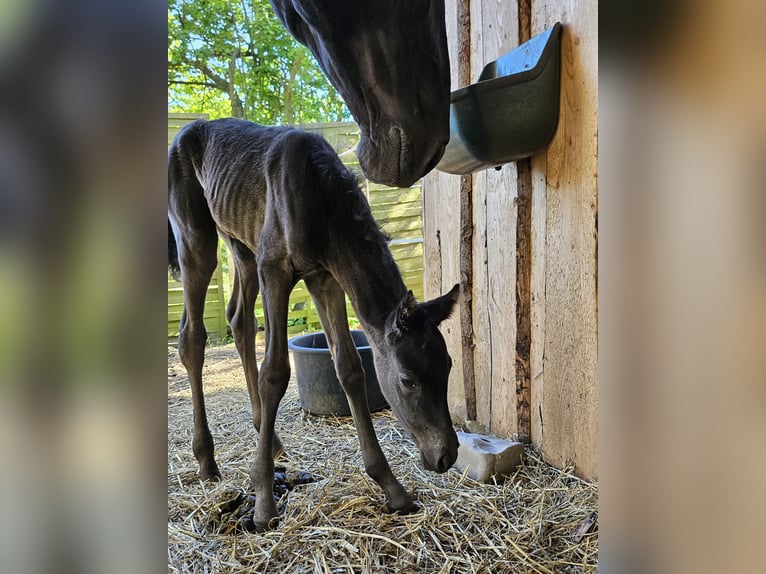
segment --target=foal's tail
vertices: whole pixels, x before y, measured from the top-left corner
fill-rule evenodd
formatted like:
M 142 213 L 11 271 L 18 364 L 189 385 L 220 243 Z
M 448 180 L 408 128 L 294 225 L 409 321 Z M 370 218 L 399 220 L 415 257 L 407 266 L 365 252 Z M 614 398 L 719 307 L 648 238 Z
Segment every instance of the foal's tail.
M 184 253 L 184 247 L 188 242 L 195 246 L 187 258 L 191 266 L 193 260 L 201 260 L 205 267 L 212 265 L 211 274 L 217 261 L 215 255 L 217 240 L 215 224 L 204 196 L 204 191 L 196 175 L 195 162 L 201 162 L 204 152 L 204 144 L 207 122 L 200 119 L 183 127 L 176 136 L 168 151 L 168 266 L 173 277 L 177 279 L 181 277 L 180 259 Z
M 180 268 L 177 245 L 171 224 L 168 218 L 168 263 L 170 272 L 172 277 L 177 280 L 180 280 Z

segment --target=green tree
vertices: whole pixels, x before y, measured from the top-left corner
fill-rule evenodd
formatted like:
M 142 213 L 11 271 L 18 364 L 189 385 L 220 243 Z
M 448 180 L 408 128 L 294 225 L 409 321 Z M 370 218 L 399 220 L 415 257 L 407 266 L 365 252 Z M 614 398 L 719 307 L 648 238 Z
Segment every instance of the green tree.
M 277 19 L 268 0 L 169 0 L 168 17 L 168 106 L 170 111 L 209 113 L 211 117 L 235 116 L 266 124 L 281 124 L 347 120 L 351 117 L 343 101 L 321 72 L 310 52 L 291 37 Z

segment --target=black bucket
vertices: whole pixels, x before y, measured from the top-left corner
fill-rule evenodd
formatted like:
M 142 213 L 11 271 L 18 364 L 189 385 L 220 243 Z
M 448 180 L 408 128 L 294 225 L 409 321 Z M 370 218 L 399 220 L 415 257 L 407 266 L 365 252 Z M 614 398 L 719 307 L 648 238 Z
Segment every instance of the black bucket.
M 319 332 L 290 338 L 287 345 L 293 355 L 301 407 L 312 415 L 327 416 L 350 416 L 351 412 L 344 392 L 337 378 L 333 362 L 324 332 Z M 351 330 L 351 335 L 361 358 L 366 377 L 366 387 L 367 399 L 370 412 L 374 412 L 387 407 L 388 405 L 380 390 L 375 371 L 372 352 L 365 335 L 362 330 Z

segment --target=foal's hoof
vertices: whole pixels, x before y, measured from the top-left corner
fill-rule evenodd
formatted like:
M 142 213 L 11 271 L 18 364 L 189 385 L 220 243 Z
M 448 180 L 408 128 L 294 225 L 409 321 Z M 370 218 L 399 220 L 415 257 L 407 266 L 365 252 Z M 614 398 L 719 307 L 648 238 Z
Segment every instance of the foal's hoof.
M 240 524 L 243 530 L 250 533 L 261 533 L 265 532 L 269 529 L 260 523 L 256 523 L 252 516 L 246 516 L 241 519 Z
M 420 511 L 422 507 L 420 503 L 409 495 L 396 501 L 390 500 L 384 505 L 384 510 L 386 513 L 393 514 L 408 515 Z
M 248 532 L 263 533 L 272 530 L 276 529 L 278 525 L 278 521 L 276 517 L 265 523 L 259 521 L 255 521 L 253 517 L 247 516 L 242 522 L 244 527 Z
M 217 482 L 221 480 L 221 474 L 215 462 L 213 462 L 212 465 L 201 465 L 198 473 L 200 480 L 204 481 Z
M 257 517 L 257 510 L 256 510 L 243 519 L 243 525 L 248 531 L 261 533 L 276 529 L 279 523 L 277 515 L 268 515 Z

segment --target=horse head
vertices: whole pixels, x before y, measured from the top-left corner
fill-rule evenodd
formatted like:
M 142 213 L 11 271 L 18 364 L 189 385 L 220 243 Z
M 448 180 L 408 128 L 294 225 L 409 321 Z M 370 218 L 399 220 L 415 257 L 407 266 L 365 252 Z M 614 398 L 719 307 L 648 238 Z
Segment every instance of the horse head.
M 395 186 L 409 186 L 433 168 L 441 158 L 449 138 L 450 75 L 443 0 L 395 0 L 384 2 L 373 0 L 272 0 L 275 12 L 291 34 L 310 49 L 330 81 L 340 93 L 361 129 L 361 139 L 357 150 L 361 167 L 370 180 Z
M 452 364 L 444 339 L 436 326 L 450 315 L 459 294 L 459 285 L 455 285 L 450 292 L 431 301 L 418 304 L 410 290 L 389 318 L 383 341 L 376 344 L 375 363 L 376 373 L 382 392 L 395 415 L 416 442 L 421 454 L 421 461 L 426 469 L 438 472 L 446 472 L 457 459 L 458 441 L 452 425 L 447 403 L 448 379 Z

